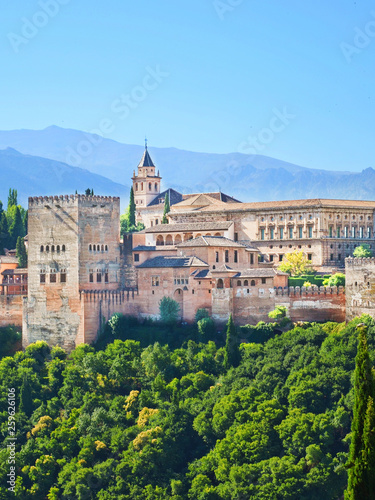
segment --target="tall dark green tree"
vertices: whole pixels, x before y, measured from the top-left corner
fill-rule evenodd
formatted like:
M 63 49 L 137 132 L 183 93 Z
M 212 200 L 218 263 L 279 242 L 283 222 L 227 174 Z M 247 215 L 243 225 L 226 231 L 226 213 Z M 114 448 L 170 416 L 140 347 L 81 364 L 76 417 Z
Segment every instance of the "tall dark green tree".
M 23 221 L 24 228 L 25 234 L 25 235 L 28 234 L 28 210 L 26 210 L 24 214 Z
M 22 384 L 20 392 L 20 410 L 24 412 L 28 417 L 30 417 L 33 411 L 32 388 L 28 375 L 24 375 Z
M 13 221 L 9 229 L 10 241 L 12 247 L 16 246 L 17 238 L 20 236 L 24 236 L 24 227 L 22 219 L 21 212 L 19 206 L 16 206 L 14 217 Z
M 167 215 L 170 211 L 170 206 L 169 193 L 167 192 L 165 196 L 164 209 L 162 221 L 162 224 L 168 224 L 168 220 Z
M 27 254 L 25 245 L 24 240 L 25 239 L 19 236 L 17 239 L 16 248 L 16 256 L 18 259 L 18 264 L 20 268 L 26 268 L 27 266 Z
M 358 345 L 354 378 L 354 402 L 353 417 L 351 429 L 351 441 L 349 457 L 347 466 L 348 470 L 348 485 L 345 495 L 345 500 L 359 500 L 366 499 L 371 500 L 375 499 L 374 481 L 371 476 L 374 475 L 374 469 L 371 468 L 374 461 L 374 438 L 373 434 L 374 422 L 374 410 L 373 405 L 374 387 L 374 383 L 367 343 L 367 328 L 363 323 L 357 326 L 359 331 L 358 340 Z
M 240 354 L 237 335 L 236 329 L 233 318 L 231 313 L 227 324 L 226 341 L 224 353 L 224 367 L 227 369 L 238 366 L 240 359 Z
M 17 204 L 17 190 L 13 189 L 10 188 L 9 191 L 8 198 L 8 202 L 7 209 L 11 208 L 12 206 L 16 206 Z
M 136 211 L 134 196 L 134 192 L 133 187 L 131 187 L 130 194 L 129 204 L 128 206 L 127 215 L 128 223 L 129 227 L 134 226 L 135 226 L 135 209 Z
M 0 254 L 4 254 L 4 248 L 9 248 L 10 244 L 10 240 L 7 217 L 5 212 L 3 211 L 0 218 Z

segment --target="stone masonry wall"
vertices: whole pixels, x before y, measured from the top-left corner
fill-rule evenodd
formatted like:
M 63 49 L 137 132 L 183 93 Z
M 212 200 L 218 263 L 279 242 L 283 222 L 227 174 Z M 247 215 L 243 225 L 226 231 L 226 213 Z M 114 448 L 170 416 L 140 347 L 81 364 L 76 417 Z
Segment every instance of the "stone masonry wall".
M 375 258 L 347 258 L 345 261 L 346 287 L 346 318 L 348 321 L 363 314 L 369 314 L 375 317 Z
M 251 287 L 240 289 L 214 289 L 212 296 L 212 311 L 214 320 L 219 323 L 227 321 L 231 312 L 236 323 L 241 325 L 250 324 L 255 324 L 260 321 L 270 321 L 268 314 L 278 305 L 285 306 L 292 321 L 335 321 L 340 322 L 345 321 L 345 294 L 343 288 L 311 288 L 307 289 L 298 287 L 286 289 L 280 289 L 260 287 Z
M 4 326 L 14 325 L 20 327 L 22 326 L 22 302 L 23 296 L 18 295 L 14 296 L 8 295 L 0 295 L 0 327 L 6 327 Z

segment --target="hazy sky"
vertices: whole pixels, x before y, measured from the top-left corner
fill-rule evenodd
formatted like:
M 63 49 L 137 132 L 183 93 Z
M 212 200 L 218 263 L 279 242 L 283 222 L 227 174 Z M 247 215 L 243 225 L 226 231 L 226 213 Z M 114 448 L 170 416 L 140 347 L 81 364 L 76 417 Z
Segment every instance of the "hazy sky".
M 1 63 L 0 94 L 0 130 L 25 128 L 42 129 L 52 124 L 88 131 L 100 129 L 104 136 L 126 143 L 141 144 L 146 133 L 151 145 L 209 152 L 257 152 L 308 167 L 345 170 L 360 170 L 375 165 L 374 117 L 375 113 L 375 5 L 371 1 L 324 0 L 179 0 L 105 0 L 25 0 L 12 2 L 0 0 L 0 49 Z

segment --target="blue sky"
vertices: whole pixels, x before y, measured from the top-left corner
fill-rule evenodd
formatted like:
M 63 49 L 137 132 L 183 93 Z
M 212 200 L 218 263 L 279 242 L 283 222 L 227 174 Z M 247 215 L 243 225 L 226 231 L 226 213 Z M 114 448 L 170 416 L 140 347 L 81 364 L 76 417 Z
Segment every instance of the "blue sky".
M 341 170 L 360 170 L 375 165 L 374 117 L 375 107 L 375 6 L 371 1 L 321 0 L 268 1 L 244 0 L 191 0 L 187 2 L 144 0 L 130 1 L 47 0 L 12 2 L 0 0 L 0 54 L 1 58 L 0 99 L 0 130 L 25 128 L 42 129 L 52 124 L 86 131 L 101 130 L 104 136 L 129 144 L 141 144 L 146 133 L 150 145 L 222 153 L 238 151 L 263 154 L 308 167 Z

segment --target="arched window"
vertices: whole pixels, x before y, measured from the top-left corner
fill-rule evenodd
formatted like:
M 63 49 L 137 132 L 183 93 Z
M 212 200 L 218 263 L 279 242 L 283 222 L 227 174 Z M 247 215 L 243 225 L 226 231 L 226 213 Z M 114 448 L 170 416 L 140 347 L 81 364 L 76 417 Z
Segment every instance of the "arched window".
M 149 191 L 153 190 L 152 189 L 152 185 L 153 184 L 149 183 Z
M 49 252 L 49 247 L 47 244 L 46 248 L 46 252 Z
M 66 248 L 65 245 L 62 245 L 62 252 L 65 252 Z
M 104 252 L 104 245 L 101 245 L 101 251 Z
M 135 186 L 135 190 L 138 191 L 138 183 L 136 183 Z
M 108 245 L 105 245 L 105 252 L 108 252 Z
M 55 252 L 55 247 L 56 246 L 52 245 L 51 250 L 51 252 Z
M 155 191 L 159 190 L 158 189 L 158 186 L 156 182 L 155 184 Z
M 219 233 L 215 233 L 215 234 L 216 237 L 220 237 L 222 235 Z
M 175 237 L 175 245 L 176 245 L 182 242 L 182 240 L 181 235 L 177 234 Z
M 141 191 L 143 191 L 143 181 L 141 184 Z
M 60 245 L 57 245 L 56 249 L 57 253 L 60 253 Z
M 164 240 L 162 235 L 158 235 L 156 243 L 157 246 L 163 246 L 164 244 Z
M 255 286 L 256 285 L 255 280 L 251 280 L 251 286 Z
M 166 237 L 166 239 L 165 244 L 168 245 L 173 245 L 173 240 L 172 236 L 168 234 Z
M 90 253 L 92 250 L 92 246 L 93 245 L 89 244 L 89 249 Z
M 241 280 L 238 280 L 237 282 L 237 286 L 241 286 Z
M 44 252 L 44 247 L 43 244 L 40 248 L 40 252 Z
M 245 280 L 244 282 L 244 286 L 248 286 L 248 280 Z
M 224 288 L 224 284 L 222 279 L 220 277 L 217 282 L 217 287 L 218 289 L 222 289 Z

